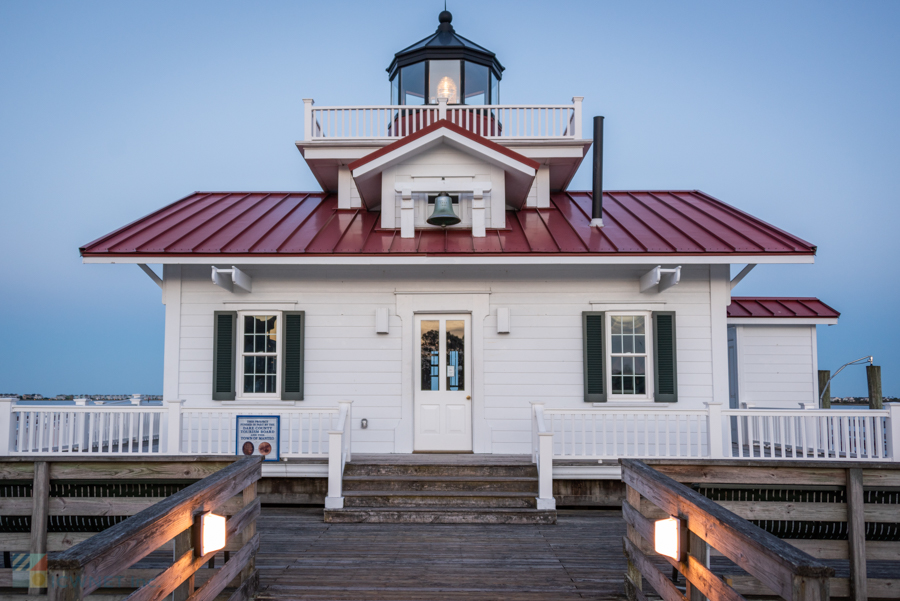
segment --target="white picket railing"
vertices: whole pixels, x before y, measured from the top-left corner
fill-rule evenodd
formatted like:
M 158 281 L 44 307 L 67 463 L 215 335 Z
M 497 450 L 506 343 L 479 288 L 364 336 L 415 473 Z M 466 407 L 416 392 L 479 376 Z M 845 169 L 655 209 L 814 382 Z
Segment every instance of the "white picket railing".
M 642 458 L 659 457 L 700 458 L 709 456 L 708 410 L 647 409 L 611 408 L 607 410 L 566 410 L 545 408 L 543 412 L 548 432 L 553 434 L 553 454 L 555 458 L 569 458 L 614 459 L 625 457 L 637 457 Z
M 887 461 L 893 458 L 890 428 L 892 421 L 891 410 L 787 410 L 754 408 L 738 410 L 726 410 L 721 413 L 725 419 L 726 450 L 731 449 L 731 457 L 754 459 L 795 459 L 841 461 Z
M 165 408 L 161 407 L 117 405 L 79 406 L 33 406 L 12 406 L 8 413 L 10 423 L 8 429 L 9 442 L 7 447 L 10 454 L 45 455 L 89 454 L 94 455 L 118 455 L 125 454 L 148 455 L 160 453 L 160 439 Z
M 388 105 L 315 107 L 312 99 L 304 99 L 304 141 L 355 139 L 360 140 L 389 140 L 413 134 L 441 119 L 445 119 L 471 132 L 493 139 L 582 139 L 582 97 L 573 97 L 573 104 L 557 105 L 447 105 L 445 99 L 440 99 L 438 105 Z
M 264 415 L 278 416 L 280 425 L 279 450 L 281 457 L 328 457 L 328 432 L 334 429 L 339 415 L 339 408 L 311 408 L 289 407 L 271 410 L 267 409 L 258 410 L 240 409 L 223 410 L 217 409 L 193 409 L 185 408 L 181 410 L 181 425 L 182 439 L 179 452 L 183 454 L 224 455 L 236 455 L 236 420 L 239 415 Z

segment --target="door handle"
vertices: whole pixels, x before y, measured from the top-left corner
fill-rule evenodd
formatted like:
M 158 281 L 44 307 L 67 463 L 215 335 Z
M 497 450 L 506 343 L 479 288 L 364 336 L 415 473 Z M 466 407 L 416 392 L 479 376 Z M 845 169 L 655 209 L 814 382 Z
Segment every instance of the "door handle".
M 467 400 L 471 400 L 471 396 L 469 395 L 467 395 L 466 398 Z

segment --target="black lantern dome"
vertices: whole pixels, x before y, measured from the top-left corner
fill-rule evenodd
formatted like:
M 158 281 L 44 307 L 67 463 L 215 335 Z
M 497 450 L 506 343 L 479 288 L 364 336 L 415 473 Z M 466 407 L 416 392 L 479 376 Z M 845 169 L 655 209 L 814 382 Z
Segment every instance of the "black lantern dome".
M 391 104 L 404 105 L 437 104 L 440 97 L 447 98 L 447 104 L 483 105 L 499 103 L 499 84 L 504 68 L 497 59 L 494 53 L 456 33 L 452 25 L 452 14 L 444 9 L 439 16 L 439 25 L 435 33 L 396 53 L 391 65 L 387 69 L 391 83 Z

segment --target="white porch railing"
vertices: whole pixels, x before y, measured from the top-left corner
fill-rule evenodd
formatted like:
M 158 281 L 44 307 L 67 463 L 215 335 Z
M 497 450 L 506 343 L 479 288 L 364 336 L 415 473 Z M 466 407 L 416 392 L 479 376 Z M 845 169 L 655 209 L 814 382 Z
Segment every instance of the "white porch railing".
M 891 406 L 889 410 L 842 410 L 838 409 L 814 410 L 772 410 L 756 409 L 726 410 L 721 413 L 725 419 L 726 450 L 730 449 L 732 457 L 754 459 L 797 459 L 839 461 L 895 461 L 899 459 L 892 450 L 896 440 L 891 434 L 891 426 L 896 427 L 896 421 L 900 416 L 900 407 Z
M 331 140 L 390 140 L 413 134 L 441 119 L 445 119 L 471 132 L 494 139 L 582 139 L 582 97 L 574 97 L 572 104 L 556 105 L 447 105 L 445 99 L 440 99 L 439 105 L 388 105 L 315 107 L 312 99 L 304 99 L 304 141 Z
M 280 455 L 284 458 L 328 458 L 328 502 L 330 507 L 342 507 L 342 476 L 345 464 L 351 457 L 352 401 L 340 401 L 338 407 L 316 408 L 311 407 L 198 409 L 184 408 L 181 401 L 167 401 L 164 406 L 108 405 L 15 405 L 15 399 L 0 399 L 0 455 L 96 456 L 197 455 L 236 455 L 236 416 L 241 415 L 276 415 L 280 417 Z
M 722 408 L 721 403 L 706 403 L 706 410 L 679 410 L 673 407 L 647 408 L 610 407 L 578 409 L 547 409 L 543 403 L 532 403 L 532 454 L 539 471 L 539 480 L 552 479 L 552 467 L 555 460 L 640 458 L 780 460 L 839 461 L 900 461 L 900 404 L 892 404 L 885 410 L 800 409 L 752 408 L 736 410 Z M 539 502 L 546 492 L 542 487 Z

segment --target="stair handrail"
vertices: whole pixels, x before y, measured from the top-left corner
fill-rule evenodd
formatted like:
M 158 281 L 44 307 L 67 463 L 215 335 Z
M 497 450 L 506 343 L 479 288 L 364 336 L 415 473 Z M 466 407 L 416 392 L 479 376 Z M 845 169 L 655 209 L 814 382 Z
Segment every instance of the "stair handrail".
M 352 401 L 339 401 L 339 412 L 336 427 L 328 432 L 329 440 L 328 465 L 328 492 L 325 502 L 325 507 L 329 509 L 338 509 L 343 508 L 344 499 L 342 495 L 342 483 L 343 473 L 347 462 L 351 460 L 352 405 Z
M 537 499 L 537 509 L 551 510 L 556 508 L 555 500 L 553 496 L 553 481 L 552 477 L 553 461 L 553 433 L 547 429 L 544 418 L 544 402 L 532 402 L 533 461 L 537 464 L 539 485 L 539 493 Z

